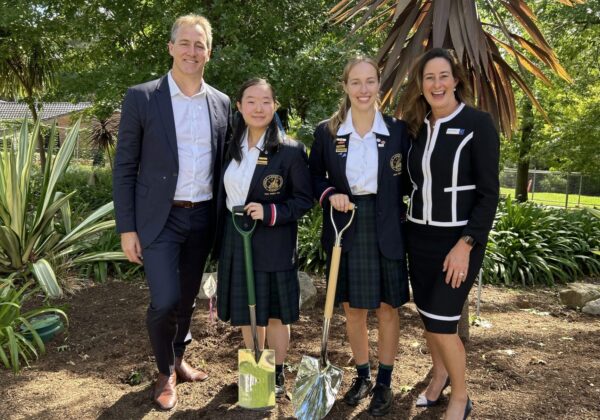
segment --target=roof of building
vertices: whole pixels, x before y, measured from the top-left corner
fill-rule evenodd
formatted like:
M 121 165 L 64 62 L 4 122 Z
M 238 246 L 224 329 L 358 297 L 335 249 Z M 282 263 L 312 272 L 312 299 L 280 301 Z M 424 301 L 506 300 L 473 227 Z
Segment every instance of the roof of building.
M 39 112 L 41 120 L 48 120 L 57 118 L 61 116 L 92 107 L 92 102 L 69 103 L 67 102 L 52 102 L 50 103 L 43 103 L 40 112 Z M 23 103 L 0 101 L 0 120 L 21 120 L 25 118 L 30 119 L 31 115 L 27 104 Z

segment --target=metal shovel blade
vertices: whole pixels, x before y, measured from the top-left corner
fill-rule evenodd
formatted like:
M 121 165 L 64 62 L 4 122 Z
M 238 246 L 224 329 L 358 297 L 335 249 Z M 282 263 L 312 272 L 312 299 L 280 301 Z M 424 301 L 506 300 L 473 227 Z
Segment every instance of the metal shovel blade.
M 304 355 L 299 366 L 293 394 L 294 414 L 298 420 L 318 420 L 324 418 L 328 413 L 335 402 L 337 394 L 342 382 L 343 370 L 327 362 L 326 366 L 322 367 L 320 359 Z
M 261 352 L 258 362 L 256 361 L 254 351 L 247 349 L 240 349 L 238 352 L 238 369 L 239 373 L 238 388 L 238 406 L 249 409 L 268 409 L 275 406 L 275 354 L 274 350 L 266 349 Z

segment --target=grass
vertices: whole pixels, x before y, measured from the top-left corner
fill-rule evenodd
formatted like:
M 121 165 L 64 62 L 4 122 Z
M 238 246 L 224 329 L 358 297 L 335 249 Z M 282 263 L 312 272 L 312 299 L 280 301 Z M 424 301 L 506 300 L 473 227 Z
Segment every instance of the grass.
M 530 192 L 528 196 L 530 201 L 546 205 L 560 207 L 565 207 L 566 195 L 561 193 L 553 193 L 535 192 L 533 195 L 533 200 Z M 600 207 L 600 196 L 590 196 L 573 194 L 569 194 L 568 201 L 568 207 Z M 501 193 L 502 195 L 514 197 L 514 188 L 501 188 Z

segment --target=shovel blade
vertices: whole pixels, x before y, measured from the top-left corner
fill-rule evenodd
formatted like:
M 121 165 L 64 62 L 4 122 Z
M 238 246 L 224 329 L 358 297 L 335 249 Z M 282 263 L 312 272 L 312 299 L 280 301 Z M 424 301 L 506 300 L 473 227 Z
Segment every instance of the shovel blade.
M 274 350 L 263 350 L 260 358 L 257 364 L 253 350 L 246 349 L 242 349 L 238 351 L 238 369 L 239 373 L 238 390 L 238 406 L 249 409 L 267 409 L 275 406 L 275 355 Z
M 292 396 L 292 400 L 294 407 L 294 414 L 300 420 L 305 420 L 322 419 L 327 415 L 335 402 L 337 394 L 342 383 L 343 371 L 339 368 L 332 365 L 328 362 L 326 366 L 322 367 L 319 359 L 304 355 L 300 364 Z

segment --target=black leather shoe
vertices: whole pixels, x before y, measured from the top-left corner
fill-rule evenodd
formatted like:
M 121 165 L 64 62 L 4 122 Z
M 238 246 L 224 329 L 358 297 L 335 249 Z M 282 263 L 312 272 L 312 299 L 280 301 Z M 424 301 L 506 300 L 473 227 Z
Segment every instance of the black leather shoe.
M 377 383 L 373 389 L 371 401 L 368 410 L 369 414 L 375 417 L 383 416 L 387 414 L 390 410 L 392 405 L 393 399 L 393 393 L 390 387 L 380 383 Z
M 432 407 L 438 405 L 439 403 L 444 390 L 450 385 L 450 381 L 449 377 L 448 377 L 441 391 L 436 400 L 430 400 L 426 398 L 425 393 L 419 395 L 416 402 L 416 407 Z
M 351 406 L 356 406 L 360 401 L 368 396 L 373 387 L 373 385 L 370 378 L 360 377 L 354 377 L 351 388 L 348 390 L 344 396 L 344 402 Z
M 471 401 L 469 397 L 467 403 L 467 405 L 466 403 L 463 420 L 466 420 L 469 416 L 472 410 L 473 406 Z
M 285 381 L 285 377 L 283 372 L 278 375 L 276 375 L 275 386 L 275 397 L 278 398 L 285 396 L 286 392 Z

